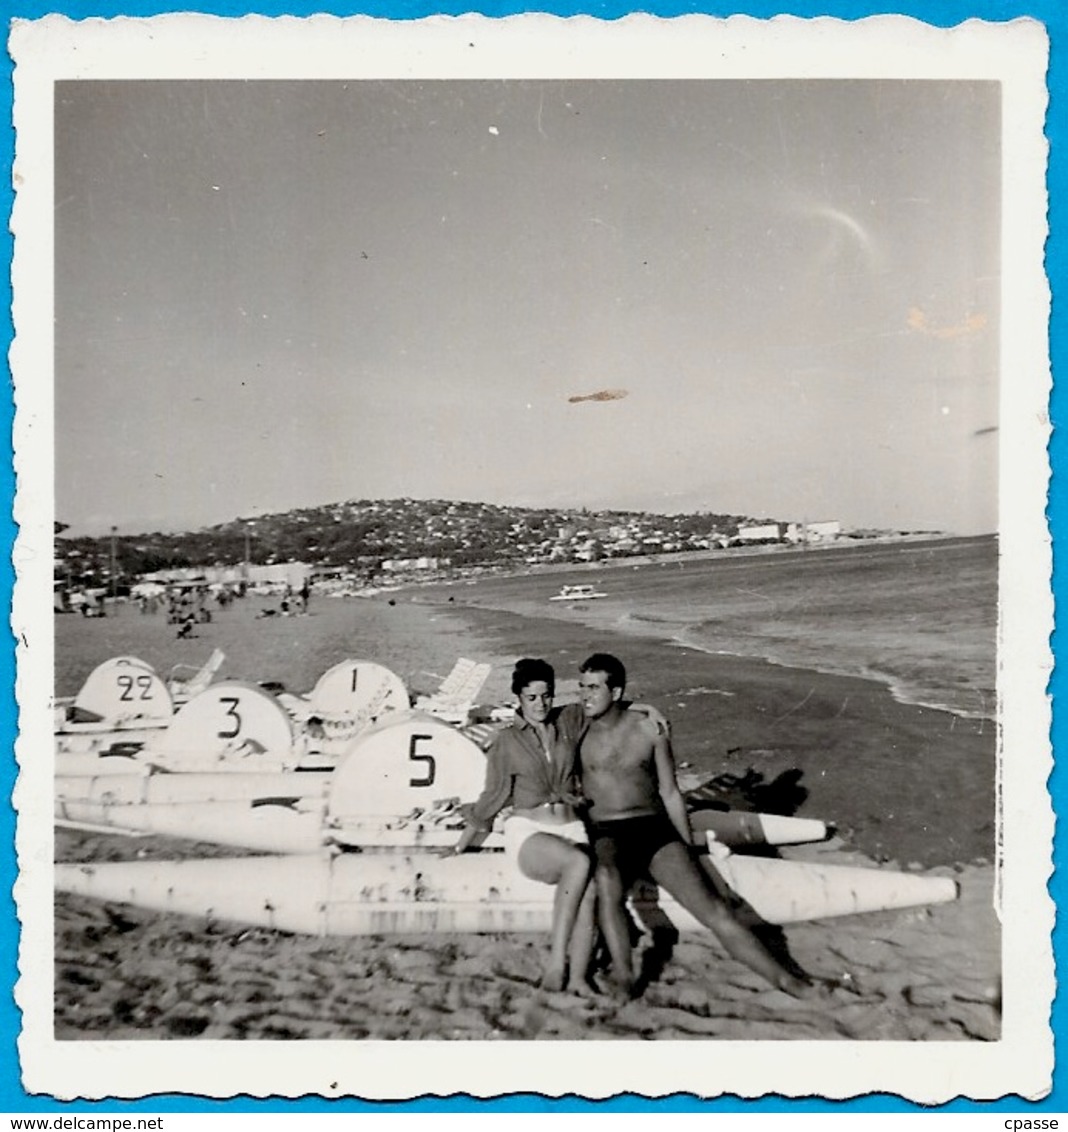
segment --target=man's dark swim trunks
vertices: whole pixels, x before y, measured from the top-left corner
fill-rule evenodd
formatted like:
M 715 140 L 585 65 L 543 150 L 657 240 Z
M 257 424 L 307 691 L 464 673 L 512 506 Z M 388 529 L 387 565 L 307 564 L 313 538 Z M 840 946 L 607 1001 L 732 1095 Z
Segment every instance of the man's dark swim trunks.
M 647 877 L 649 864 L 660 849 L 674 841 L 682 843 L 678 833 L 665 814 L 653 814 L 590 824 L 590 839 L 598 865 L 617 868 L 626 888 L 642 877 Z

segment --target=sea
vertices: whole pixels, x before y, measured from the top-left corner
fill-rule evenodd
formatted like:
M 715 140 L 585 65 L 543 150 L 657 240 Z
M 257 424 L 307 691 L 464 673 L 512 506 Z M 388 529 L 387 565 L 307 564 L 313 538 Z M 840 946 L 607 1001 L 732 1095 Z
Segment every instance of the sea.
M 200 627 L 197 638 L 180 642 L 162 617 L 142 617 L 131 607 L 114 608 L 108 618 L 92 622 L 70 615 L 56 619 L 55 693 L 72 696 L 95 665 L 113 655 L 133 653 L 167 674 L 178 661 L 195 669 L 216 644 L 227 653 L 227 673 L 249 679 L 280 679 L 292 690 L 307 691 L 326 667 L 356 652 L 393 668 L 413 688 L 427 690 L 438 685 L 446 659 L 424 657 L 425 641 L 416 624 L 405 630 L 400 613 L 411 602 L 502 610 L 538 619 L 555 618 L 601 630 L 654 638 L 708 653 L 759 658 L 775 664 L 865 678 L 886 684 L 899 701 L 947 710 L 965 718 L 994 719 L 997 711 L 998 545 L 994 537 L 849 544 L 808 550 L 730 551 L 711 556 L 629 560 L 593 567 L 530 571 L 404 589 L 396 594 L 395 610 L 382 594 L 376 600 L 313 598 L 310 618 L 259 620 L 254 616 L 269 599 L 250 599 L 239 608 L 218 613 L 213 624 Z M 579 602 L 549 601 L 562 585 L 592 582 L 607 597 Z
M 899 701 L 945 710 L 966 718 L 997 718 L 998 544 L 995 536 L 870 542 L 805 549 L 726 552 L 704 558 L 663 558 L 518 576 L 481 578 L 461 592 L 449 587 L 461 604 L 501 609 L 528 616 L 563 618 L 600 629 L 650 636 L 709 653 L 760 658 L 772 663 L 870 679 L 886 684 Z M 605 598 L 572 603 L 548 600 L 564 585 L 594 582 Z

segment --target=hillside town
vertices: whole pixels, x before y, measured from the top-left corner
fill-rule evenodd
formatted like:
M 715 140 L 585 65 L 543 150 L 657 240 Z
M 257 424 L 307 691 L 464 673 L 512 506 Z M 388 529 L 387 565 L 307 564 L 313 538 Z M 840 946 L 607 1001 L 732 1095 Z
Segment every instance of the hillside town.
M 844 531 L 839 521 L 789 522 L 707 512 L 667 515 L 644 512 L 537 509 L 481 503 L 407 499 L 353 501 L 239 519 L 197 531 L 97 537 L 64 537 L 65 526 L 57 522 L 54 578 L 58 609 L 67 593 L 92 590 L 114 596 L 129 594 L 138 583 L 162 585 L 195 582 L 233 587 L 300 589 L 307 582 L 323 588 L 361 587 L 482 572 L 606 562 L 610 560 L 708 552 L 755 545 L 812 545 L 887 532 Z

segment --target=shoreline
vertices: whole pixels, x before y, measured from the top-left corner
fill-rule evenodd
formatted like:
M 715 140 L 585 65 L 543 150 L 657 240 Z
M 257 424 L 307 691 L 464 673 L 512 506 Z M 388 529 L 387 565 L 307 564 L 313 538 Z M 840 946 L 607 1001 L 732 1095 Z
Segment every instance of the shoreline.
M 711 655 L 731 658 L 760 660 L 775 666 L 816 672 L 827 676 L 840 676 L 866 680 L 885 687 L 897 703 L 905 706 L 918 707 L 950 714 L 965 720 L 981 720 L 992 724 L 996 722 L 996 714 L 991 712 L 977 712 L 933 700 L 924 699 L 922 693 L 908 691 L 907 682 L 891 674 L 872 669 L 852 670 L 845 667 L 811 665 L 798 660 L 789 660 L 768 652 L 762 653 L 752 652 L 744 653 L 727 650 L 714 650 L 681 636 L 670 638 L 671 643 Z
M 585 624 L 466 605 L 419 603 L 463 624 L 474 636 L 488 641 L 493 652 L 502 657 L 542 656 L 556 666 L 558 682 L 566 688 L 584 657 L 594 651 L 617 652 L 631 673 L 627 692 L 657 704 L 672 722 L 677 762 L 700 772 L 759 775 L 769 789 L 784 776 L 794 775 L 793 787 L 804 794 L 797 813 L 838 823 L 851 845 L 877 862 L 927 866 L 993 861 L 995 854 L 996 729 L 985 718 L 969 719 L 938 709 L 898 701 L 884 683 L 867 678 L 779 664 L 761 658 L 714 653 L 668 638 L 610 630 L 592 630 Z M 888 779 L 878 795 L 883 807 L 861 798 L 851 786 L 858 775 L 866 782 Z M 768 794 L 767 804 L 792 800 Z
M 672 641 L 710 654 L 752 658 L 801 669 L 879 681 L 902 703 L 950 712 L 964 719 L 996 720 L 998 564 L 996 540 L 980 538 L 930 540 L 872 546 L 824 547 L 817 553 L 789 551 L 737 554 L 723 552 L 702 561 L 652 562 L 625 567 L 614 563 L 598 578 L 607 600 L 554 604 L 545 578 L 536 573 L 508 578 L 485 577 L 459 585 L 429 585 L 407 590 L 412 601 L 502 610 L 534 618 L 585 624 L 592 629 Z M 589 581 L 598 569 L 581 567 L 569 569 L 568 582 Z
M 747 661 L 759 661 L 779 667 L 829 676 L 865 680 L 884 687 L 900 705 L 948 713 L 965 720 L 995 723 L 997 716 L 995 711 L 975 711 L 931 698 L 927 698 L 905 678 L 875 669 L 858 666 L 817 664 L 803 657 L 787 658 L 760 646 L 747 651 L 714 648 L 693 639 L 686 633 L 699 627 L 700 623 L 685 624 L 672 620 L 626 614 L 605 631 L 616 631 L 622 636 L 657 640 L 664 644 L 703 653 L 712 656 Z M 453 600 L 412 596 L 411 603 L 439 609 Z M 475 613 L 488 611 L 488 607 L 467 605 L 462 603 L 448 604 L 447 610 L 459 616 L 465 610 Z M 531 612 L 507 609 L 501 605 L 499 611 L 530 619 L 538 619 Z M 574 623 L 569 619 L 548 609 L 543 616 L 566 623 Z M 648 626 L 629 633 L 627 627 L 636 625 Z M 583 622 L 593 628 L 596 621 L 592 618 Z M 676 632 L 669 631 L 668 626 L 681 626 Z M 996 694 L 992 694 L 992 701 L 997 704 Z

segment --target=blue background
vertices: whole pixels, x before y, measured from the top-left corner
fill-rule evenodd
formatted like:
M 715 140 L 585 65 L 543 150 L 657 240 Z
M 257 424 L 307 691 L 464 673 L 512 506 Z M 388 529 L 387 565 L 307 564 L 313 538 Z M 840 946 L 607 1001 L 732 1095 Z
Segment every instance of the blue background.
M 748 1102 L 728 1097 L 709 1102 L 682 1095 L 654 1102 L 626 1095 L 604 1102 L 544 1099 L 535 1095 L 515 1095 L 484 1103 L 465 1098 L 386 1104 L 323 1100 L 214 1102 L 185 1096 L 157 1096 L 144 1101 L 59 1104 L 50 1098 L 28 1096 L 21 1087 L 16 1044 L 21 1019 L 11 994 L 16 977 L 18 925 L 11 889 L 16 877 L 13 810 L 0 808 L 0 968 L 10 972 L 0 999 L 0 1112 L 108 1113 L 207 1112 L 462 1112 L 466 1111 L 583 1112 L 820 1112 L 916 1112 L 920 1107 L 889 1096 L 875 1095 L 837 1104 L 811 1100 L 770 1099 Z M 1059 294 L 1066 260 L 1065 239 L 1061 233 L 1068 119 L 1065 114 L 1068 5 L 1065 0 L 970 0 L 912 0 L 879 6 L 857 1 L 769 3 L 741 0 L 734 5 L 660 0 L 639 9 L 665 18 L 697 12 L 722 17 L 740 13 L 763 19 L 779 15 L 855 19 L 896 11 L 937 26 L 951 26 L 973 17 L 996 22 L 1031 16 L 1045 24 L 1050 41 L 1049 102 L 1046 127 L 1049 143 L 1050 235 L 1045 263 L 1053 291 L 1051 358 L 1055 375 L 1067 349 L 1060 317 L 1065 297 Z M 417 19 L 436 14 L 505 16 L 533 9 L 531 5 L 504 2 L 456 3 L 421 0 L 367 0 L 363 3 L 264 2 L 251 7 L 218 0 L 186 5 L 130 1 L 123 3 L 22 3 L 3 8 L 6 19 L 36 19 L 55 11 L 73 18 L 148 17 L 172 11 L 194 9 L 218 16 L 363 15 L 400 20 Z M 1054 539 L 1054 593 L 1065 571 L 1059 546 L 1068 510 L 1059 496 L 1057 471 L 1065 456 L 1065 439 L 1056 431 L 1068 410 L 1068 394 L 1055 386 L 1050 407 L 1054 433 L 1050 451 L 1054 474 L 1048 514 Z M 1014 1097 L 983 1105 L 959 1100 L 937 1108 L 946 1112 L 1029 1112 L 1035 1116 L 1068 1111 L 1068 1086 L 1063 1065 L 1056 1065 L 1052 1095 L 1034 1104 Z M 16 731 L 14 640 L 9 637 L 0 654 L 0 685 L 7 691 L 0 726 L 0 749 L 12 752 Z M 636 9 L 631 3 L 549 0 L 535 8 L 561 16 L 583 14 L 616 20 Z M 3 119 L 7 124 L 5 139 L 4 214 L 11 214 L 10 173 L 15 141 L 11 124 L 13 63 L 4 54 Z M 9 605 L 13 579 L 10 556 L 16 530 L 9 513 L 0 528 L 7 540 L 0 562 L 0 584 Z M 1067 727 L 1057 701 L 1065 676 L 1056 672 L 1052 681 L 1054 750 Z M 1065 1036 L 1066 995 L 1058 995 L 1052 1014 L 1058 1054 Z M 0 792 L 10 797 L 16 774 L 12 753 L 0 763 Z M 7 397 L 0 399 L 0 426 L 10 446 L 13 409 L 9 381 Z M 3 272 L 6 350 L 12 337 L 9 273 Z M 1056 807 L 1068 782 L 1068 769 L 1057 767 L 1050 781 Z M 0 465 L 0 489 L 10 501 L 14 494 L 14 472 L 6 462 Z M 1058 907 L 1068 887 L 1068 880 L 1056 875 L 1050 887 Z M 10 263 L 13 242 L 5 224 L 0 239 L 4 261 Z M 1055 955 L 1059 955 L 1067 935 L 1060 918 L 1053 936 Z M 1065 865 L 1064 834 L 1055 839 L 1055 866 Z M 1061 633 L 1052 638 L 1056 656 Z

